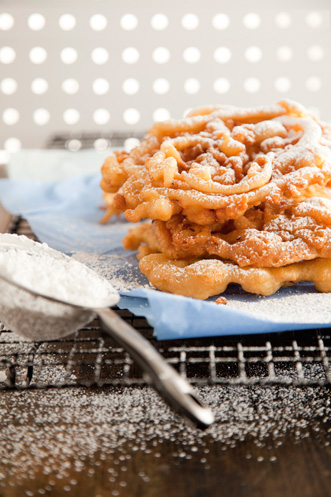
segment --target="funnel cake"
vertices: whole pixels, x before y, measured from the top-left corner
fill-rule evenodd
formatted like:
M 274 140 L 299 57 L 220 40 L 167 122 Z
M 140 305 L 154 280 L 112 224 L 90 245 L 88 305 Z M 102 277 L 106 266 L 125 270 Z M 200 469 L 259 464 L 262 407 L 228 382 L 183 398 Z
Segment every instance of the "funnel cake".
M 140 269 L 157 289 L 203 299 L 223 292 L 231 281 L 239 284 L 248 292 L 270 295 L 280 287 L 304 280 L 313 281 L 319 291 L 331 291 L 331 126 L 319 120 L 298 103 L 286 99 L 273 105 L 251 108 L 241 108 L 229 106 L 212 106 L 195 109 L 186 118 L 155 123 L 139 146 L 129 152 L 114 152 L 114 156 L 108 157 L 102 167 L 102 187 L 106 204 L 105 223 L 112 215 L 124 212 L 127 221 L 136 222 L 149 218 L 153 223 L 142 223 L 130 230 L 123 242 L 125 249 L 139 250 Z

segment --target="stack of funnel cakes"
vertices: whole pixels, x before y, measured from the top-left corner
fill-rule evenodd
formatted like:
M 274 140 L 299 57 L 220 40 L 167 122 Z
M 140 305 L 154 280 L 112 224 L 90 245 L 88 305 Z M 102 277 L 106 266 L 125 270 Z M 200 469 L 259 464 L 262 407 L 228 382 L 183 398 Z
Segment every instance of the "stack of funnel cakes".
M 303 280 L 313 281 L 317 289 L 324 292 L 331 292 L 331 126 L 319 120 L 298 103 L 286 100 L 273 105 L 251 108 L 241 108 L 230 106 L 212 106 L 194 109 L 187 118 L 155 123 L 139 146 L 129 152 L 117 152 L 106 160 L 102 168 L 102 186 L 107 207 L 104 221 L 121 212 L 133 223 L 149 217 L 153 223 L 142 223 L 130 231 L 123 241 L 125 249 L 139 250 L 140 269 L 155 287 L 164 291 L 202 299 L 222 293 L 230 282 L 239 283 L 245 291 L 269 296 L 281 287 Z

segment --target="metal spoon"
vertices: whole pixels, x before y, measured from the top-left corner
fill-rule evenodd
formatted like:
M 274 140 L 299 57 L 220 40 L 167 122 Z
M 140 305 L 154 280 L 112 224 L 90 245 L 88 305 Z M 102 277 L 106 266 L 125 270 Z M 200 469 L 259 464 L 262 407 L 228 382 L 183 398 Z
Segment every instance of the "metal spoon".
M 8 274 L 0 275 L 0 318 L 9 328 L 23 336 L 36 340 L 55 339 L 72 333 L 73 329 L 77 329 L 90 321 L 95 314 L 99 317 L 103 330 L 111 336 L 123 349 L 127 351 L 144 372 L 146 379 L 172 408 L 178 413 L 198 427 L 204 429 L 213 423 L 214 417 L 210 409 L 204 406 L 189 383 L 173 368 L 164 359 L 146 339 L 117 315 L 115 311 L 108 308 L 83 307 L 67 300 L 50 297 L 35 290 L 31 290 L 13 280 Z M 18 325 L 17 308 L 24 309 L 24 317 L 28 331 L 22 328 L 22 324 Z M 47 305 L 47 320 L 54 320 L 51 327 L 47 326 L 48 334 L 45 338 L 45 309 Z M 108 305 L 114 305 L 118 300 L 118 295 Z

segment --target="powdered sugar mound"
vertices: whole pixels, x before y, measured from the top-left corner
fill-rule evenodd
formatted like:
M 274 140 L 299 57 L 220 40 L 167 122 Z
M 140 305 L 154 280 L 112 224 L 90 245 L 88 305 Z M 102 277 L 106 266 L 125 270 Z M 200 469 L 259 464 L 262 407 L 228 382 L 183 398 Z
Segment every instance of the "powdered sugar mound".
M 93 308 L 111 306 L 118 302 L 119 296 L 110 283 L 82 264 L 50 248 L 45 244 L 39 244 L 23 236 L 5 234 L 0 236 L 0 275 L 19 285 L 19 287 L 0 277 L 0 292 L 2 296 L 0 303 L 0 319 L 9 328 L 24 337 L 36 340 L 47 340 L 68 335 L 85 325 L 95 316 Z M 79 306 L 90 308 L 86 309 L 48 300 L 42 296 L 50 297 Z M 37 292 L 35 296 L 25 289 Z
M 117 294 L 110 284 L 85 266 L 63 254 L 50 248 L 47 244 L 39 244 L 23 236 L 6 234 L 0 236 L 0 273 L 10 278 L 15 282 L 29 289 L 54 298 L 71 302 L 77 305 L 91 307 L 100 307 L 112 305 L 118 301 Z

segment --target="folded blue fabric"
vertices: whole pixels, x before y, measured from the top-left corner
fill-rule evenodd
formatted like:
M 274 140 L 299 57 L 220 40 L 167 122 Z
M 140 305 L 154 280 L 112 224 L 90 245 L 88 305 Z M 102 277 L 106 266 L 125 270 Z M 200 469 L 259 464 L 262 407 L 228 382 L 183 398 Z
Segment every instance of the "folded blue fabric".
M 331 322 L 331 295 L 317 293 L 312 284 L 301 284 L 292 289 L 282 289 L 274 296 L 268 298 L 247 294 L 236 285 L 229 287 L 226 293 L 228 305 L 216 305 L 212 300 L 204 301 L 163 293 L 149 288 L 141 288 L 128 292 L 122 292 L 120 307 L 129 309 L 136 315 L 145 316 L 154 328 L 158 339 L 178 339 L 208 336 L 261 333 L 289 330 L 322 327 L 329 327 Z M 11 213 L 24 216 L 39 239 L 54 248 L 70 255 L 74 252 L 84 252 L 104 257 L 106 261 L 108 256 L 118 256 L 116 262 L 122 281 L 136 279 L 142 287 L 148 285 L 146 278 L 139 273 L 137 260 L 132 254 L 123 250 L 121 241 L 130 225 L 123 219 L 116 219 L 105 225 L 98 224 L 101 218 L 102 193 L 99 187 L 100 174 L 77 175 L 59 182 L 52 182 L 0 179 L 0 199 L 5 208 Z M 112 264 L 113 258 L 109 258 L 109 264 Z

